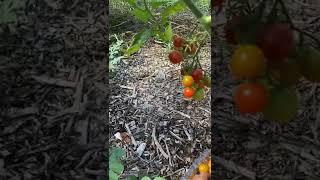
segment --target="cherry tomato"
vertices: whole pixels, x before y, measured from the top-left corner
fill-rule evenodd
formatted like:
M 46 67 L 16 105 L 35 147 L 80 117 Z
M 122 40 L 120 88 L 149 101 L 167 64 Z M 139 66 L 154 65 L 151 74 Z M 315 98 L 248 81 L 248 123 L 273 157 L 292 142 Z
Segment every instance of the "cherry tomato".
M 209 168 L 208 164 L 204 163 L 201 163 L 198 168 L 200 173 L 208 173 L 209 172 Z
M 243 83 L 245 84 L 240 84 L 236 89 L 234 95 L 234 101 L 237 108 L 240 113 L 255 113 L 263 111 L 267 104 L 267 91 L 264 86 L 261 85 L 256 83 Z
M 230 66 L 231 73 L 235 76 L 241 78 L 253 78 L 258 76 L 264 72 L 265 66 L 264 57 L 262 51 L 257 46 L 253 45 L 240 45 L 235 51 L 232 57 L 231 63 Z
M 193 77 L 189 75 L 185 75 L 184 77 L 183 75 L 183 79 L 182 82 L 183 86 L 188 87 L 192 86 L 194 82 L 194 81 Z
M 195 93 L 195 89 L 190 87 L 186 87 L 186 89 L 185 87 L 183 93 L 185 98 L 192 98 Z
M 200 68 L 198 68 L 194 70 L 191 75 L 193 77 L 194 81 L 198 81 L 203 78 L 204 74 L 204 71 Z
M 258 33 L 257 42 L 258 45 L 262 50 L 265 56 L 268 60 L 269 61 L 276 61 L 284 59 L 288 57 L 293 47 L 294 43 L 294 37 L 293 32 L 290 28 L 288 24 L 275 24 L 267 26 L 266 26 Z
M 199 101 L 203 100 L 205 96 L 205 91 L 201 88 L 199 88 L 199 90 L 198 88 L 193 96 L 193 99 Z
M 264 118 L 268 120 L 273 121 L 280 123 L 287 123 L 293 119 L 296 116 L 299 104 L 298 97 L 295 90 L 293 89 L 289 89 L 275 88 L 270 91 L 269 100 L 267 105 L 263 112 Z
M 181 37 L 177 36 L 179 35 L 174 35 L 173 39 L 173 43 L 174 47 L 179 48 L 181 48 L 184 44 L 185 40 Z
M 171 52 L 168 57 L 170 58 L 168 59 L 172 62 L 170 63 L 176 64 L 180 63 L 183 59 L 183 54 L 179 51 L 174 50 L 174 51 Z

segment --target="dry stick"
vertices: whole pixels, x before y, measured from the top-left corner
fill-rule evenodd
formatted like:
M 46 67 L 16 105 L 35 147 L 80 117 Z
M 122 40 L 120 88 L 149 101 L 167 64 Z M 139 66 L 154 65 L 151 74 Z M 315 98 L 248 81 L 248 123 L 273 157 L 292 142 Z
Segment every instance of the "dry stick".
M 159 142 L 157 141 L 155 133 L 156 133 L 156 127 L 154 126 L 152 134 L 152 138 L 153 138 L 155 144 L 163 156 L 167 159 L 170 157 L 164 152 L 164 151 Z
M 288 11 L 283 1 L 284 0 L 278 0 L 279 4 L 280 2 L 281 7 L 287 18 L 292 28 L 300 33 L 305 35 L 306 36 L 307 36 L 312 39 L 320 46 L 320 40 L 315 37 L 311 34 L 309 34 L 309 33 L 302 30 L 296 27 L 295 26 L 293 23 L 292 19 L 291 19 Z
M 213 156 L 213 160 L 217 163 L 220 164 L 225 167 L 246 177 L 250 179 L 255 180 L 256 178 L 256 174 L 253 172 L 236 164 L 232 161 L 229 161 L 224 159 L 217 156 Z
M 129 127 L 127 123 L 125 123 L 125 127 L 127 131 L 130 136 L 132 143 L 136 148 L 137 144 L 137 143 L 134 138 Z
M 59 86 L 73 88 L 77 85 L 76 84 L 75 82 L 62 80 L 60 79 L 50 78 L 46 76 L 32 76 L 32 80 L 33 79 L 41 83 L 46 83 L 46 84 Z

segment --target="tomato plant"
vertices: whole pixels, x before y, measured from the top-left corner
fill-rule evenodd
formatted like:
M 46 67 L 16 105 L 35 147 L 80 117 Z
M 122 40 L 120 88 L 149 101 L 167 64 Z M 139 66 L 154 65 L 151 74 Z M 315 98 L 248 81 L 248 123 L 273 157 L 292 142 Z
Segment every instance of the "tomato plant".
M 244 9 L 230 9 L 228 14 L 232 17 L 226 24 L 224 28 L 225 37 L 228 43 L 236 46 L 229 46 L 232 54 L 229 66 L 232 75 L 236 77 L 241 83 L 236 89 L 234 93 L 234 103 L 238 111 L 242 113 L 262 113 L 264 118 L 275 122 L 284 123 L 288 122 L 295 117 L 298 106 L 298 96 L 294 88 L 302 77 L 312 82 L 320 82 L 320 53 L 318 49 L 310 47 L 310 42 L 307 46 L 304 43 L 305 38 L 309 38 L 320 47 L 320 40 L 304 30 L 298 28 L 291 19 L 290 14 L 282 0 L 276 0 L 272 1 L 262 1 L 258 6 L 254 7 L 247 1 L 237 1 L 235 4 Z M 271 11 L 264 11 L 270 5 Z M 294 34 L 298 32 L 299 38 L 295 38 Z
M 204 71 L 202 70 L 200 61 L 199 54 L 206 41 L 211 34 L 211 17 L 202 13 L 191 0 L 179 0 L 173 3 L 169 1 L 143 1 L 139 2 L 135 0 L 124 0 L 129 3 L 133 10 L 133 14 L 135 17 L 146 25 L 141 31 L 134 36 L 130 45 L 126 51 L 125 55 L 129 56 L 136 52 L 151 38 L 155 38 L 163 42 L 170 51 L 168 55 L 168 58 L 172 64 L 181 65 L 181 74 L 183 77 L 182 82 L 183 86 L 188 87 L 184 89 L 184 96 L 190 98 L 194 95 L 196 91 L 194 88 L 204 87 L 205 86 L 209 87 L 211 85 L 208 79 L 209 77 L 203 78 Z M 170 19 L 174 15 L 187 9 L 188 8 L 199 21 L 194 23 L 200 23 L 203 31 L 195 33 L 194 30 L 189 33 L 189 35 L 185 37 L 181 35 L 174 34 Z M 204 98 L 204 91 L 200 90 L 195 97 L 196 101 Z M 198 80 L 203 79 L 200 86 L 194 83 L 196 81 L 200 81 Z M 194 69 L 201 69 L 202 71 L 197 70 L 193 73 Z
M 239 85 L 236 89 L 234 95 L 234 101 L 237 108 L 241 113 L 253 113 L 262 112 L 264 109 L 267 103 L 268 99 L 267 95 L 267 91 L 264 86 L 261 85 L 256 83 L 246 83 Z

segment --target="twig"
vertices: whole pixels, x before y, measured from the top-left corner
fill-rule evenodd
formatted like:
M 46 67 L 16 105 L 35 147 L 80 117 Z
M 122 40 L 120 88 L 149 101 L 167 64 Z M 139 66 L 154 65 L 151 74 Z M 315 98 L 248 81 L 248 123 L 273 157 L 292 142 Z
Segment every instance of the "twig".
M 46 84 L 59 86 L 73 88 L 76 86 L 76 83 L 71 81 L 67 81 L 59 79 L 51 78 L 44 76 L 31 76 L 31 78 L 41 83 L 46 83 Z
M 132 143 L 136 148 L 137 144 L 137 143 L 134 138 L 132 134 L 128 124 L 126 123 L 125 122 L 125 127 L 127 131 L 130 136 Z
M 154 126 L 152 134 L 152 137 L 156 146 L 157 146 L 157 148 L 166 159 L 170 158 L 169 157 L 164 151 L 159 142 L 157 141 L 155 133 L 156 133 L 156 127 Z
M 255 180 L 256 178 L 256 174 L 253 172 L 245 168 L 235 164 L 233 161 L 229 161 L 224 159 L 217 156 L 213 156 L 213 158 L 212 158 L 216 163 L 221 165 L 228 169 L 229 169 L 242 175 L 250 179 Z

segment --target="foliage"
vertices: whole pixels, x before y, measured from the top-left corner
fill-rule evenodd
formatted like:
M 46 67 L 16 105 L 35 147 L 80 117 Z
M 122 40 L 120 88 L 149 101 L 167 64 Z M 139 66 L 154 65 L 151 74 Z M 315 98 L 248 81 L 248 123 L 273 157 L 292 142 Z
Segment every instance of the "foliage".
M 209 23 L 208 18 L 204 18 L 202 14 L 192 2 L 188 0 L 183 1 L 181 0 L 175 1 L 175 2 L 163 0 L 164 1 L 154 0 L 150 1 L 142 0 L 144 1 L 132 0 L 124 0 L 132 7 L 132 14 L 140 21 L 146 25 L 139 33 L 135 35 L 133 40 L 130 46 L 124 55 L 129 56 L 138 51 L 150 38 L 154 37 L 164 42 L 169 45 L 170 41 L 172 40 L 173 34 L 172 29 L 172 25 L 170 21 L 170 18 L 178 13 L 185 11 L 187 6 L 189 7 L 199 20 L 201 22 L 204 24 Z
M 123 58 L 122 53 L 122 49 L 124 45 L 124 41 L 123 40 L 118 38 L 117 35 L 113 35 L 112 37 L 111 35 L 109 41 L 112 42 L 110 46 L 109 47 L 109 72 L 113 72 L 115 68 L 115 67 L 119 61 Z M 114 42 L 110 41 L 112 40 L 113 37 L 115 40 Z
M 22 7 L 22 2 L 17 0 L 2 0 L 4 1 L 0 1 L 0 24 L 3 24 L 16 22 L 17 18 L 16 11 L 18 8 Z
M 109 155 L 109 179 L 112 180 L 118 180 L 120 175 L 124 170 L 124 167 L 120 159 L 121 158 L 125 155 L 125 151 L 123 149 L 119 148 L 112 148 L 112 149 Z

